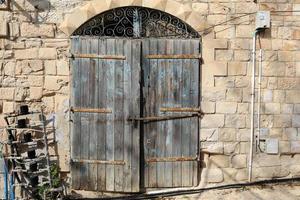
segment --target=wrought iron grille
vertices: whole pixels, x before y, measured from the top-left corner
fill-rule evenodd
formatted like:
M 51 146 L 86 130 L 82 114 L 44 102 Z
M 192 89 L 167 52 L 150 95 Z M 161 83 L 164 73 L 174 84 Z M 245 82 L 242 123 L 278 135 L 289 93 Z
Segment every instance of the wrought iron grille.
M 113 9 L 98 15 L 88 21 L 79 27 L 73 34 L 75 36 L 79 35 L 84 36 L 98 36 L 121 37 L 145 38 L 152 37 L 182 38 L 200 38 L 199 34 L 190 26 L 184 22 L 180 19 L 169 14 L 158 10 L 141 7 L 123 7 L 119 8 Z

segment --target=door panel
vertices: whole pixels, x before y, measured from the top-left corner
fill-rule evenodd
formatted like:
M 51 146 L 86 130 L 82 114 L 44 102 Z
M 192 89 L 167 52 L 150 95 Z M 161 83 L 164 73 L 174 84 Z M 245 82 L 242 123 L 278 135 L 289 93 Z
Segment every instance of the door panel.
M 144 171 L 144 187 L 175 187 L 196 186 L 198 183 L 198 116 L 180 118 L 180 116 L 189 116 L 191 110 L 199 108 L 199 68 L 200 64 L 197 58 L 200 53 L 200 49 L 199 40 L 157 39 L 143 40 L 143 94 L 144 100 L 143 117 L 171 117 L 170 120 L 160 120 L 144 122 L 143 126 L 144 142 L 144 156 L 145 160 Z
M 72 185 L 74 189 L 101 191 L 128 192 L 139 192 L 140 177 L 139 175 L 140 167 L 140 134 L 139 125 L 131 122 L 126 119 L 140 116 L 140 102 L 139 104 L 140 90 L 139 84 L 140 78 L 140 72 L 141 42 L 137 40 L 113 39 L 85 38 L 72 38 L 72 54 L 76 55 L 72 61 L 72 93 L 71 104 L 73 108 L 71 131 L 72 146 L 71 151 Z M 125 56 L 125 59 L 119 59 L 115 56 Z

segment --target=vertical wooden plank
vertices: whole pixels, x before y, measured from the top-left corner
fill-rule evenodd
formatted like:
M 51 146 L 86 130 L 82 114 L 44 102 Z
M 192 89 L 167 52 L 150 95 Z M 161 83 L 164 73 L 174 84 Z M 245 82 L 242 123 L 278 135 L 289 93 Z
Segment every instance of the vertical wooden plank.
M 158 112 L 158 108 L 156 100 L 158 99 L 157 92 L 157 60 L 155 59 L 151 59 L 149 65 L 150 69 L 149 78 L 148 92 L 149 90 L 148 96 L 148 100 L 146 103 L 150 106 L 148 112 L 147 116 L 156 116 Z M 148 141 L 149 153 L 148 157 L 157 157 L 157 152 L 158 148 L 157 143 L 157 134 L 159 134 L 157 131 L 157 123 L 149 123 L 147 125 L 150 137 Z M 157 187 L 157 163 L 153 162 L 154 163 L 149 163 L 149 186 L 152 187 Z M 149 46 L 149 50 L 150 54 L 157 54 L 158 46 L 158 40 L 152 40 L 151 38 Z
M 166 93 L 168 98 L 168 102 L 166 102 L 165 106 L 168 107 L 173 107 L 174 103 L 173 89 L 172 74 L 173 70 L 172 67 L 172 60 L 167 59 L 169 60 L 166 60 L 166 72 L 167 90 L 163 92 Z M 175 144 L 173 140 L 174 126 L 174 121 L 172 120 L 168 120 L 166 129 L 162 132 L 166 133 L 166 157 L 172 157 L 172 149 Z M 173 183 L 172 175 L 173 171 L 173 163 L 171 162 L 166 162 L 165 165 L 165 187 L 172 187 Z M 166 53 L 169 54 L 173 54 L 173 50 L 174 48 L 173 44 L 173 40 L 166 40 Z
M 192 62 L 191 75 L 191 93 L 192 91 L 191 105 L 192 107 L 196 107 L 200 106 L 199 99 L 199 86 L 200 88 L 199 77 L 200 77 L 199 70 L 200 65 L 199 60 L 194 59 L 194 60 L 190 61 Z M 199 119 L 197 118 L 192 118 L 191 121 L 191 150 L 192 154 L 197 154 L 199 143 Z M 193 186 L 197 186 L 198 184 L 198 162 L 194 161 L 193 164 L 193 176 L 192 174 L 193 182 Z M 200 48 L 199 41 L 197 40 L 191 40 L 191 47 L 192 53 L 197 54 L 201 53 L 200 52 Z
M 173 93 L 174 103 L 173 107 L 182 107 L 181 102 L 181 95 L 180 97 L 181 89 L 181 78 L 182 60 L 180 59 L 175 59 L 174 61 L 173 59 L 172 67 L 173 71 L 172 76 L 173 88 L 172 86 Z M 173 140 L 174 142 L 172 150 L 172 156 L 175 157 L 180 157 L 181 155 L 181 121 L 183 121 L 179 119 L 173 121 L 173 125 L 174 129 L 173 134 Z M 178 161 L 180 162 L 174 162 L 173 165 L 173 172 L 172 176 L 173 180 L 173 187 L 180 187 L 182 182 L 181 179 L 182 179 L 181 174 L 181 166 L 182 162 Z M 182 44 L 181 40 L 174 40 L 174 49 L 173 53 L 179 55 L 183 54 L 182 53 Z
M 141 70 L 141 47 L 139 42 L 133 42 L 133 46 L 132 65 L 133 70 L 131 70 L 132 74 L 131 75 L 131 93 L 132 99 L 131 99 L 133 110 L 135 116 L 139 116 L 140 110 L 140 92 Z M 140 181 L 140 125 L 139 123 L 134 126 L 133 125 L 132 136 L 132 163 L 131 161 L 132 169 L 132 192 L 137 192 L 139 191 Z
M 124 142 L 124 106 L 124 78 L 123 74 L 124 66 L 124 61 L 117 60 L 119 61 L 115 61 L 114 86 L 115 84 L 114 93 L 114 118 L 115 116 L 114 123 L 114 159 L 117 160 L 123 160 L 123 156 L 124 148 L 123 150 Z M 114 183 L 115 191 L 123 191 L 123 166 L 121 165 L 116 165 L 114 168 L 114 173 L 115 179 Z M 119 38 L 116 42 L 115 51 L 116 55 L 123 55 L 123 40 Z
M 109 160 L 115 160 L 114 155 L 114 151 L 115 147 L 114 138 L 115 133 L 114 130 L 114 124 L 116 109 L 115 111 L 114 105 L 115 97 L 114 99 L 115 81 L 115 75 L 114 77 L 115 69 L 115 61 L 111 60 L 107 61 L 107 65 L 108 63 L 107 69 L 108 73 L 107 74 L 107 96 L 108 94 L 107 101 L 107 108 L 111 108 L 113 112 L 113 113 L 108 115 L 107 117 L 106 138 L 106 159 Z M 106 165 L 106 190 L 109 191 L 113 191 L 115 190 L 114 185 L 114 178 L 115 180 L 114 171 L 114 166 L 112 165 Z M 111 39 L 107 39 L 107 54 L 110 55 L 115 55 L 115 40 Z
M 163 103 L 167 101 L 164 91 L 166 91 L 166 84 L 165 79 L 166 75 L 165 73 L 166 67 L 166 63 L 164 60 L 158 59 L 157 62 L 158 62 L 157 71 L 158 71 L 157 76 L 157 90 L 158 96 L 157 94 L 158 99 L 155 100 L 158 108 L 163 107 Z M 164 126 L 166 125 L 166 122 L 162 121 L 161 122 L 157 122 L 157 133 L 158 131 L 157 138 L 157 148 L 158 146 L 157 153 L 157 157 L 161 157 L 161 158 L 165 157 L 165 146 L 166 136 L 163 130 L 164 130 Z M 158 176 L 157 185 L 159 187 L 164 187 L 164 180 L 165 182 L 164 171 L 165 164 L 164 162 L 161 162 L 157 163 L 157 178 Z M 159 40 L 158 45 L 158 54 L 165 54 L 165 43 Z M 157 116 L 160 115 L 162 116 L 166 114 L 158 112 L 156 114 Z
M 181 105 L 184 107 L 189 107 L 190 105 L 190 100 L 191 96 L 190 89 L 190 75 L 191 61 L 187 59 L 183 61 L 182 70 L 182 89 L 181 94 L 182 98 L 181 101 Z M 190 119 L 182 119 L 181 129 L 182 141 L 182 157 L 186 157 L 190 156 L 190 147 L 191 143 L 190 132 L 191 132 Z M 192 185 L 191 162 L 183 162 L 182 165 L 182 186 L 190 186 Z M 182 49 L 183 47 L 183 54 L 187 54 L 191 53 L 190 48 L 190 42 L 185 40 Z
M 71 129 L 71 159 L 80 159 L 80 149 L 82 148 L 78 148 L 80 145 L 80 125 L 81 127 L 80 113 L 73 113 L 72 116 L 73 122 L 72 120 Z M 71 105 L 74 106 L 79 106 L 80 104 L 80 91 L 80 75 L 81 63 L 79 59 L 73 59 L 72 61 L 71 59 L 72 67 L 72 88 Z M 72 163 L 71 167 L 72 177 L 72 188 L 77 189 L 81 188 L 80 187 L 80 167 L 78 163 Z M 72 45 L 71 49 L 72 53 L 79 53 L 81 44 L 79 38 L 76 38 L 72 39 Z
M 124 49 L 124 55 L 126 56 L 126 60 L 124 66 L 124 72 L 123 70 L 124 76 L 124 117 L 123 119 L 125 123 L 124 132 L 124 159 L 126 163 L 124 167 L 124 180 L 123 184 L 124 192 L 131 192 L 132 190 L 132 176 L 135 174 L 132 174 L 131 165 L 132 153 L 132 133 L 133 127 L 132 122 L 131 122 L 127 120 L 128 118 L 133 116 L 133 108 L 131 100 L 131 88 L 133 83 L 131 81 L 131 74 L 134 69 L 135 66 L 132 66 L 132 40 L 125 40 Z
M 142 44 L 143 54 L 142 60 L 143 76 L 143 96 L 145 100 L 143 107 L 143 112 L 144 116 L 149 116 L 149 108 L 150 108 L 148 96 L 149 94 L 149 75 L 150 67 L 149 60 L 145 58 L 145 55 L 150 55 L 149 50 L 150 40 L 144 40 Z M 142 132 L 144 140 L 143 142 L 144 154 L 145 155 L 143 155 L 145 159 L 149 157 L 149 151 L 148 142 L 150 139 L 148 132 L 148 125 L 143 123 L 143 128 Z M 144 169 L 144 187 L 149 187 L 149 175 L 150 177 L 149 170 L 149 163 L 145 162 L 143 167 Z
M 90 59 L 89 68 L 89 82 L 87 90 L 89 90 L 88 103 L 88 107 L 91 108 L 99 108 L 98 98 L 99 90 L 98 91 L 99 85 L 98 68 L 99 60 L 97 59 Z M 98 118 L 99 114 L 97 113 L 93 113 L 89 114 L 89 133 L 90 131 L 89 140 L 89 160 L 97 160 L 97 131 L 96 122 Z M 89 180 L 87 185 L 88 185 L 89 190 L 97 191 L 97 176 L 95 176 L 97 173 L 97 164 L 89 164 Z M 90 39 L 89 40 L 89 53 L 94 54 L 98 54 L 98 39 L 92 38 Z
M 107 108 L 107 69 L 108 69 L 106 61 L 102 60 L 98 60 L 98 71 L 99 83 L 96 88 L 99 92 L 98 93 L 98 98 L 99 108 Z M 107 160 L 106 157 L 106 134 L 107 130 L 106 125 L 107 118 L 106 115 L 101 115 L 101 113 L 98 117 L 96 124 L 97 128 L 97 159 L 100 160 Z M 99 164 L 98 166 L 97 181 L 98 191 L 105 191 L 106 187 L 106 166 L 102 164 Z M 98 45 L 98 54 L 106 54 L 106 40 L 104 39 L 100 39 Z
M 90 114 L 88 113 L 81 113 L 81 133 L 80 131 L 81 137 L 81 159 L 89 159 L 89 134 L 90 128 L 89 124 L 90 118 Z M 89 66 L 89 59 L 82 59 L 82 63 L 81 68 L 82 71 L 81 76 L 81 105 L 84 109 L 89 107 L 89 90 L 87 89 L 89 86 L 89 69 L 85 69 L 90 67 Z M 80 188 L 83 189 L 87 190 L 88 188 L 87 182 L 89 181 L 88 173 L 89 169 L 89 164 L 83 163 L 81 166 L 81 179 Z M 85 54 L 89 53 L 89 43 L 88 39 L 84 38 L 83 40 L 82 38 L 82 48 L 81 52 Z

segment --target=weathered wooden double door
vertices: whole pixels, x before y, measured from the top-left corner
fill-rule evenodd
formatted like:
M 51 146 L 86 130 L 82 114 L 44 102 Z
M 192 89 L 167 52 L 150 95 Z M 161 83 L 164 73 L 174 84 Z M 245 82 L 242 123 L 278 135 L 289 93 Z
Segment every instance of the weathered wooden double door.
M 86 37 L 74 37 L 72 41 L 72 93 L 71 104 L 72 108 L 71 143 L 71 158 L 72 188 L 77 189 L 99 191 L 126 192 L 138 192 L 146 188 L 158 188 L 194 186 L 198 184 L 198 119 L 199 97 L 199 61 L 200 47 L 199 40 L 161 39 L 146 39 L 142 40 L 126 39 L 106 39 Z

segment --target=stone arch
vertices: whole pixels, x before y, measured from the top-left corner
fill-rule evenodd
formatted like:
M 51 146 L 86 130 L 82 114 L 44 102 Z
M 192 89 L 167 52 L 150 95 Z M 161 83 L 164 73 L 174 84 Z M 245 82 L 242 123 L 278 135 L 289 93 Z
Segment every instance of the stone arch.
M 178 2 L 174 0 L 100 0 L 94 0 L 81 7 L 76 8 L 69 14 L 65 18 L 65 19 L 60 26 L 59 29 L 69 36 L 79 27 L 85 22 L 97 15 L 106 11 L 116 8 L 120 7 L 133 6 L 138 6 L 150 8 L 162 11 L 168 13 L 172 14 L 173 16 L 177 17 L 182 20 L 188 24 L 197 31 L 200 31 L 203 26 L 203 21 L 205 21 L 201 15 L 197 12 L 192 9 L 189 5 Z

